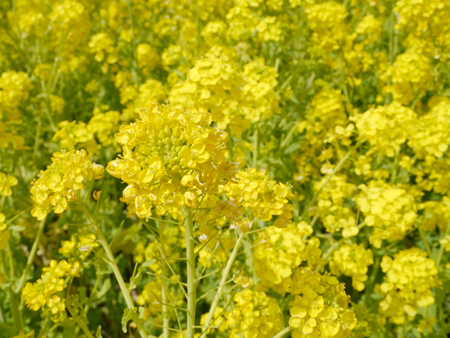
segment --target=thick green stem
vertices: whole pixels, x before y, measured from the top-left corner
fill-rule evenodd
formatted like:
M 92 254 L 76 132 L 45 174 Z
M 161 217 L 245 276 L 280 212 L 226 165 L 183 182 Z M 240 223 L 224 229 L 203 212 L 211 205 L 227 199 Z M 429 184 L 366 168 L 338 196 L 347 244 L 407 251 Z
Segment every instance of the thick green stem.
M 237 253 L 245 235 L 244 233 L 241 233 L 232 252 L 225 268 L 223 272 L 219 287 L 216 294 L 212 304 L 205 324 L 203 330 L 201 337 L 205 335 L 207 331 L 208 326 L 209 326 L 213 316 L 216 308 L 222 295 L 224 288 L 225 283 L 226 285 L 227 278 L 232 265 L 234 263 Z
M 191 211 L 188 207 L 184 207 L 185 223 L 186 231 L 186 244 L 187 266 L 187 291 L 188 295 L 187 314 L 187 338 L 194 338 L 195 327 L 196 303 L 196 285 L 195 266 L 194 235 L 192 215 Z
M 443 255 L 444 251 L 444 246 L 442 243 L 441 245 L 438 256 L 436 265 L 439 270 L 439 268 Z M 445 236 L 448 236 L 450 233 L 450 220 L 447 225 L 446 232 L 445 231 Z
M 78 202 L 79 207 L 94 228 L 97 236 L 105 252 L 108 259 L 108 262 L 112 269 L 120 288 L 127 305 L 128 309 L 134 313 L 133 319 L 138 329 L 139 334 L 142 338 L 146 338 L 148 337 L 141 321 L 137 315 L 135 306 L 130 294 L 115 260 L 114 256 L 108 243 L 96 221 L 87 209 L 82 203 Z
M 9 293 L 10 305 L 13 318 L 14 326 L 14 331 L 17 333 L 21 328 L 22 330 L 22 324 L 21 317 L 19 309 L 19 305 L 16 298 L 16 294 L 14 292 L 12 288 L 10 288 L 8 292 Z
M 109 263 L 113 271 L 122 293 L 125 299 L 127 306 L 131 311 L 135 311 L 135 306 L 128 289 L 124 281 L 108 243 L 102 232 L 98 226 L 96 226 L 96 233 L 105 252 L 109 260 Z M 143 338 L 147 338 L 147 335 L 140 319 L 134 314 L 133 319 L 138 329 L 139 334 Z
M 46 218 L 44 218 L 41 222 L 38 229 L 34 242 L 29 255 L 27 261 L 25 268 L 17 285 L 15 291 L 17 294 L 20 293 L 24 286 L 26 281 L 27 276 L 31 267 L 38 248 L 39 246 L 40 241 L 44 231 Z
M 164 240 L 164 222 L 160 220 L 156 221 L 159 226 L 159 239 L 161 250 L 161 268 L 162 300 L 163 324 L 163 338 L 169 338 L 169 317 L 168 308 L 166 304 L 168 304 L 168 300 L 167 293 L 168 292 L 167 285 L 167 268 L 165 260 L 166 258 L 166 254 Z
M 280 338 L 286 334 L 287 333 L 291 331 L 292 331 L 292 327 L 290 326 L 287 327 L 274 336 L 273 338 Z

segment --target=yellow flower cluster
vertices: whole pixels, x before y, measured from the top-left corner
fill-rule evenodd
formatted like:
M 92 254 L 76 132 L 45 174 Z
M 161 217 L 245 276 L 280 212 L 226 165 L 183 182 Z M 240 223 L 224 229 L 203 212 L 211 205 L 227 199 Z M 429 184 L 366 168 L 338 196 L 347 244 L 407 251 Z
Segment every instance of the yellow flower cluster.
M 310 335 L 312 337 L 322 338 L 335 337 L 349 337 L 357 322 L 354 312 L 350 311 L 348 308 L 349 299 L 344 289 L 344 284 L 339 282 L 336 277 L 326 274 L 322 275 L 317 271 L 313 271 L 306 268 L 299 268 L 292 277 L 284 279 L 284 289 L 296 297 L 290 309 L 291 316 L 288 324 L 295 329 L 292 335 L 293 338 L 298 338 Z
M 282 327 L 281 318 L 281 312 L 276 299 L 263 292 L 253 291 L 248 289 L 235 294 L 234 299 L 235 307 L 225 315 L 227 319 L 226 323 L 230 328 L 230 338 L 237 338 L 241 337 L 248 338 L 255 338 L 257 337 L 268 338 L 272 337 L 280 331 Z
M 348 120 L 344 105 L 345 98 L 339 90 L 335 90 L 324 88 L 312 98 L 311 107 L 307 114 L 306 120 L 299 123 L 298 126 L 298 132 L 307 131 L 305 136 L 310 146 L 316 148 L 334 137 L 335 131 L 338 126 L 343 127 L 347 126 Z M 308 153 L 311 149 L 305 149 Z
M 121 179 L 129 185 L 124 190 L 122 199 L 128 206 L 129 213 L 144 218 L 152 215 L 151 208 L 156 207 L 156 212 L 159 216 L 167 212 L 177 214 L 183 206 L 196 206 L 198 196 L 202 193 L 212 193 L 228 179 L 233 179 L 236 165 L 228 162 L 224 154 L 228 137 L 226 133 L 218 129 L 210 127 L 211 121 L 210 115 L 198 112 L 193 108 L 182 110 L 169 106 L 159 107 L 155 103 L 150 108 L 141 110 L 141 119 L 132 124 L 120 127 L 120 132 L 115 136 L 118 142 L 123 145 L 123 156 L 109 163 L 106 170 L 113 176 Z
M 420 0 L 413 2 L 405 0 L 400 0 L 396 2 L 394 9 L 395 13 L 398 13 L 398 20 L 396 28 L 404 32 L 407 36 L 404 42 L 410 46 L 419 49 L 428 57 L 436 59 L 448 60 L 449 45 L 447 39 L 450 33 L 450 26 L 447 19 L 450 12 L 450 4 L 444 0 Z
M 97 248 L 99 245 L 94 234 L 89 234 L 85 235 L 72 235 L 69 241 L 63 241 L 60 249 L 57 251 L 70 260 L 83 261 L 89 256 L 93 249 Z
M 77 122 L 78 121 L 63 121 L 58 124 L 59 129 L 54 133 L 53 141 L 59 141 L 61 149 L 73 150 L 75 148 L 85 148 L 90 154 L 94 154 L 97 150 L 97 142 L 95 136 L 103 147 L 113 145 L 117 148 L 117 143 L 113 137 L 114 133 L 119 126 L 121 118 L 119 111 L 108 111 L 102 114 L 99 109 L 95 109 L 93 116 L 87 124 L 81 121 Z
M 261 282 L 264 287 L 271 288 L 279 293 L 283 293 L 283 279 L 292 276 L 293 269 L 305 261 L 313 268 L 317 265 L 322 252 L 319 247 L 320 242 L 317 238 L 313 237 L 307 240 L 303 237 L 311 235 L 313 231 L 312 227 L 305 222 L 301 222 L 295 226 L 293 224 L 285 228 L 278 228 L 275 226 L 270 226 L 259 233 L 259 237 L 255 243 L 253 258 L 254 269 Z
M 205 54 L 205 58 L 197 61 L 194 67 L 190 70 L 188 79 L 175 85 L 169 95 L 169 101 L 179 108 L 190 106 L 196 106 L 200 112 L 209 112 L 217 123 L 219 128 L 224 129 L 230 128 L 232 134 L 241 137 L 243 131 L 250 126 L 249 121 L 256 122 L 263 118 L 269 118 L 274 112 L 279 113 L 278 100 L 275 91 L 277 74 L 274 68 L 266 65 L 263 59 L 258 59 L 245 65 L 243 71 L 239 71 L 233 61 L 235 52 L 225 47 L 214 47 Z
M 392 258 L 388 256 L 384 256 L 381 263 L 382 272 L 386 273 L 385 281 L 379 287 L 379 291 L 385 296 L 379 305 L 379 313 L 383 318 L 387 318 L 391 322 L 397 324 L 403 324 L 406 318 L 410 321 L 414 320 L 419 307 L 427 307 L 435 302 L 432 289 L 440 286 L 440 281 L 438 278 L 438 271 L 433 260 L 427 257 L 427 254 L 416 247 L 401 251 Z
M 0 111 L 12 113 L 17 108 L 20 103 L 28 98 L 30 92 L 33 88 L 33 86 L 28 78 L 26 73 L 20 72 L 9 71 L 1 74 L 0 79 Z
M 435 231 L 437 227 L 441 232 L 445 233 L 450 215 L 450 198 L 445 195 L 441 201 L 427 201 L 423 203 L 419 204 L 418 209 L 423 210 L 423 214 L 420 221 L 420 227 L 424 230 L 431 231 Z
M 334 251 L 333 255 L 333 259 L 330 263 L 330 269 L 333 274 L 338 276 L 343 273 L 346 276 L 352 277 L 352 284 L 355 289 L 359 291 L 363 291 L 365 287 L 364 283 L 367 279 L 368 266 L 372 265 L 374 263 L 371 249 L 365 249 L 363 244 L 357 244 L 353 243 L 352 245 L 344 243 L 346 244 L 341 245 L 338 250 Z
M 77 190 L 84 188 L 83 180 L 90 181 L 100 179 L 103 175 L 105 167 L 91 162 L 85 150 L 74 151 L 74 150 L 68 152 L 64 150 L 62 152 L 53 154 L 52 163 L 45 171 L 41 171 L 38 175 L 38 179 L 34 179 L 32 183 L 31 193 L 34 204 L 31 214 L 38 219 L 41 220 L 49 213 L 52 206 L 55 213 L 62 213 L 68 206 L 68 201 L 73 201 L 77 199 Z
M 368 156 L 374 154 L 385 155 L 392 158 L 400 150 L 400 146 L 405 142 L 416 123 L 416 115 L 412 109 L 402 106 L 399 102 L 394 102 L 387 106 L 380 106 L 375 108 L 371 108 L 363 114 L 355 116 L 356 123 L 356 127 L 359 133 L 358 138 L 369 142 L 371 146 L 370 150 L 364 155 Z
M 389 71 L 392 81 L 392 86 L 386 87 L 387 91 L 392 93 L 394 99 L 403 104 L 409 104 L 416 96 L 418 91 L 422 95 L 424 95 L 430 83 L 433 79 L 432 74 L 432 70 L 429 59 L 422 54 L 412 50 L 400 55 L 399 55 Z
M 250 208 L 254 217 L 262 219 L 264 221 L 270 221 L 275 215 L 280 216 L 275 220 L 274 225 L 278 227 L 285 227 L 292 223 L 292 206 L 289 202 L 293 195 L 290 190 L 290 186 L 277 182 L 269 177 L 265 172 L 254 169 L 250 169 L 246 171 L 239 171 L 236 177 L 239 181 L 235 183 L 231 182 L 224 186 L 226 194 L 229 198 L 236 201 L 242 206 Z
M 56 131 L 52 141 L 59 141 L 59 145 L 61 149 L 73 150 L 78 144 L 82 148 L 87 149 L 90 153 L 94 153 L 96 145 L 92 142 L 93 140 L 93 135 L 89 132 L 85 123 L 83 122 L 72 121 L 72 122 L 67 121 L 63 121 L 58 124 L 59 130 Z
M 450 124 L 450 99 L 441 97 L 436 97 L 431 99 L 429 103 L 430 111 L 420 117 L 418 121 L 414 126 L 411 132 L 411 136 L 408 145 L 413 148 L 419 159 L 423 159 L 427 156 L 434 156 L 438 158 L 442 157 L 449 147 L 450 141 L 450 136 L 449 132 Z
M 30 91 L 33 89 L 33 85 L 25 72 L 6 71 L 2 73 L 0 77 L 0 148 L 6 148 L 10 144 L 12 144 L 14 149 L 18 150 L 27 149 L 24 145 L 25 141 L 24 137 L 20 135 L 17 129 L 17 123 L 20 123 L 20 118 L 19 105 L 24 101 L 28 99 Z
M 342 236 L 346 238 L 356 236 L 359 232 L 356 222 L 356 216 L 350 207 L 345 206 L 345 200 L 353 195 L 356 189 L 355 185 L 347 182 L 345 176 L 335 175 L 329 179 L 328 184 L 324 185 L 327 180 L 326 176 L 320 181 L 314 183 L 314 189 L 317 193 L 321 189 L 317 203 L 319 216 L 328 232 L 333 233 L 340 231 L 342 231 Z
M 80 263 L 76 261 L 72 264 L 70 264 L 64 260 L 58 262 L 53 259 L 48 267 L 43 268 L 43 273 L 40 278 L 34 284 L 28 283 L 22 291 L 22 297 L 27 307 L 34 311 L 38 311 L 41 307 L 44 311 L 49 310 L 52 316 L 52 320 L 55 322 L 61 322 L 66 316 L 64 300 L 62 293 L 66 286 L 65 277 L 79 277 L 81 267 Z
M 365 218 L 365 224 L 374 228 L 370 238 L 370 242 L 375 248 L 380 248 L 383 240 L 389 239 L 391 241 L 403 238 L 407 231 L 411 230 L 414 223 L 417 217 L 417 207 L 413 196 L 409 194 L 406 190 L 399 187 L 391 185 L 383 181 L 370 181 L 367 185 L 363 184 L 358 187 L 359 192 L 355 197 L 355 201 Z
M 319 46 L 325 50 L 335 50 L 339 49 L 346 39 L 347 31 L 347 27 L 345 23 L 345 20 L 348 15 L 346 8 L 342 5 L 334 1 L 329 1 L 319 4 L 315 4 L 312 6 L 306 8 L 306 12 L 308 16 L 309 24 L 310 28 L 313 32 L 312 37 Z

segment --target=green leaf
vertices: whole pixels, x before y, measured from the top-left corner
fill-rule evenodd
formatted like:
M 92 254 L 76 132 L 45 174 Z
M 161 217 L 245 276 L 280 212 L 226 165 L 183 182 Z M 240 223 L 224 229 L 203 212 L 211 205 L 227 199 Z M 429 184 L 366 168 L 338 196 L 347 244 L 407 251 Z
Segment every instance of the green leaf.
M 101 331 L 101 325 L 99 325 L 96 331 L 95 338 L 102 338 Z
M 146 268 L 150 266 L 157 261 L 154 258 L 153 260 L 147 261 L 142 264 L 138 269 L 137 273 L 132 277 L 130 278 L 130 282 L 131 283 L 127 284 L 128 291 L 129 289 L 130 291 L 136 288 L 136 283 L 142 280 L 142 271 Z
M 135 319 L 136 318 L 143 319 L 145 310 L 145 308 L 141 306 L 141 307 L 137 308 L 139 313 L 137 313 L 135 308 L 131 310 L 127 308 L 124 312 L 121 323 L 122 323 L 122 329 L 125 334 L 127 332 L 127 328 L 128 322 Z M 148 336 L 149 338 L 153 338 L 155 336 Z
M 127 333 L 127 325 L 129 321 L 133 320 L 133 318 L 136 313 L 136 312 L 131 310 L 127 308 L 128 309 L 125 309 L 121 322 L 122 326 L 122 329 L 124 333 Z
M 99 299 L 106 294 L 106 292 L 110 289 L 111 285 L 111 282 L 109 278 L 105 278 L 102 286 L 101 289 L 97 292 L 96 297 L 98 299 Z
M 26 229 L 26 227 L 22 226 L 15 225 L 13 226 L 8 227 L 9 230 L 14 231 L 20 232 Z

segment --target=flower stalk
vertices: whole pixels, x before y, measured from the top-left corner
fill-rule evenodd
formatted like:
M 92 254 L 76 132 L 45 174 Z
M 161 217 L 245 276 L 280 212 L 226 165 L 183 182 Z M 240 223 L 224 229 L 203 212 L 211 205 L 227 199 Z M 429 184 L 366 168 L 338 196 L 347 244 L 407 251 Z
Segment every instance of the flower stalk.
M 192 213 L 189 207 L 184 207 L 185 222 L 186 232 L 186 246 L 187 268 L 187 291 L 188 295 L 187 300 L 187 338 L 194 338 L 195 330 L 194 325 L 195 327 L 196 301 L 196 285 L 195 262 L 195 256 L 194 245 L 195 247 Z
M 105 252 L 108 259 L 107 262 L 111 267 L 118 283 L 121 291 L 126 302 L 128 308 L 133 314 L 133 319 L 138 329 L 141 338 L 147 338 L 147 335 L 142 323 L 135 311 L 135 307 L 129 291 L 125 283 L 122 275 L 118 267 L 113 254 L 110 247 L 99 226 L 96 220 L 83 204 L 78 200 L 77 201 L 80 209 L 94 228 L 99 241 Z
M 232 252 L 225 268 L 223 272 L 219 287 L 216 294 L 213 302 L 209 311 L 206 322 L 203 328 L 202 334 L 200 338 L 205 335 L 209 326 L 213 316 L 216 308 L 223 293 L 224 286 L 226 283 L 228 275 L 232 265 L 236 259 L 237 253 L 246 233 L 241 233 Z

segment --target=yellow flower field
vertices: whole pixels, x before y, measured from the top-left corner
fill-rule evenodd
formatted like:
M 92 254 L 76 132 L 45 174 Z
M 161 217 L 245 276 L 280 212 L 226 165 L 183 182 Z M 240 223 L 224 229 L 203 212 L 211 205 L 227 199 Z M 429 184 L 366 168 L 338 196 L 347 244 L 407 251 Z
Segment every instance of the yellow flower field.
M 0 0 L 0 337 L 11 338 L 227 338 L 447 338 L 450 334 L 450 0 Z

